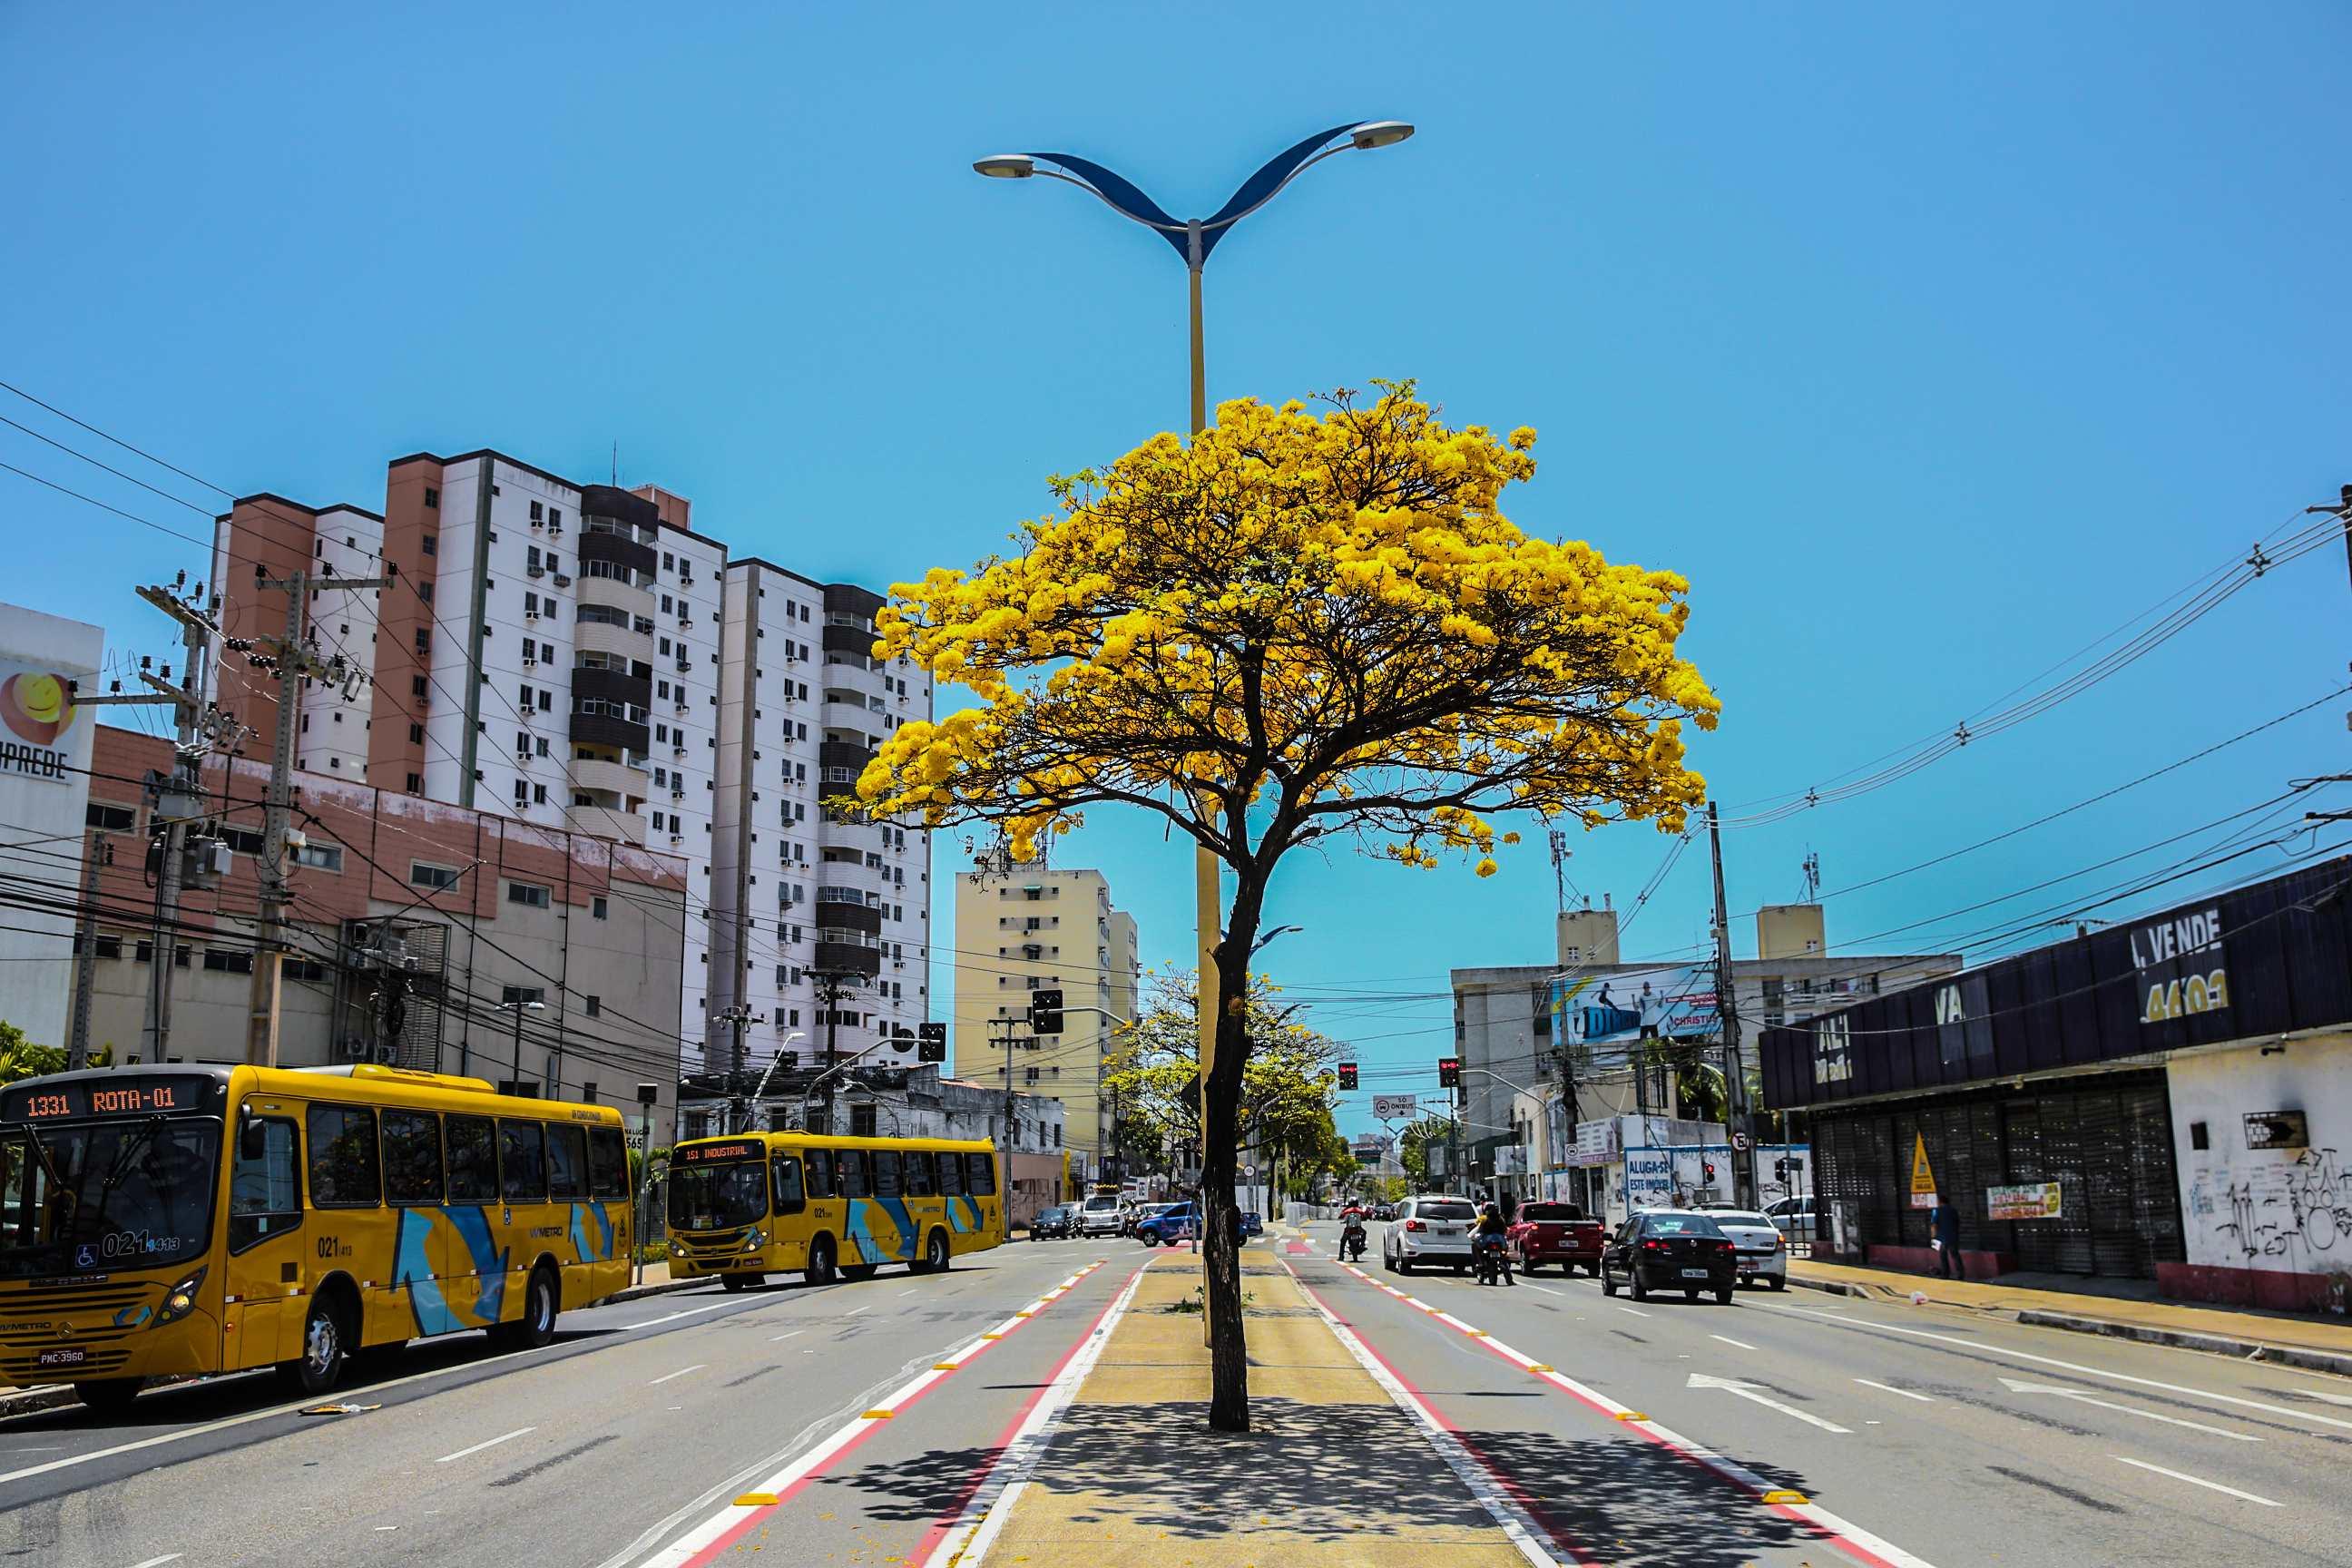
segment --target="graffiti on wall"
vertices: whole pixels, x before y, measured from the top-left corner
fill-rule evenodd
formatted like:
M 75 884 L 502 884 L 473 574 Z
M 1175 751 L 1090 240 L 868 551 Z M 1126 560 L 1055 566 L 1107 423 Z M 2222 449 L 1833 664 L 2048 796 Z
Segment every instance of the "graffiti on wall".
M 2294 1161 L 2200 1171 L 2189 1193 L 2189 1223 L 2220 1256 L 2234 1258 L 2242 1266 L 2305 1271 L 2327 1266 L 2352 1267 L 2352 1175 L 2333 1148 L 2306 1150 Z

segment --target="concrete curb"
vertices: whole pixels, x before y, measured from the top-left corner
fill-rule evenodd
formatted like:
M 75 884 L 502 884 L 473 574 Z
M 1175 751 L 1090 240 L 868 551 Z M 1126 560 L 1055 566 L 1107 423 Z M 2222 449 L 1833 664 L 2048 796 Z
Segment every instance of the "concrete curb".
M 2225 1355 L 2352 1377 L 2352 1354 L 2274 1344 L 2259 1341 L 2085 1317 L 2028 1308 L 2016 1313 L 2016 1321 L 2025 1325 L 2047 1327 Z
M 1872 1294 L 1868 1287 L 1843 1281 L 1811 1279 L 1791 1273 L 1788 1277 L 1789 1286 L 1840 1296 L 1868 1299 Z
M 57 1384 L 0 1392 L 0 1418 L 39 1412 L 78 1403 L 69 1385 Z M 598 1305 L 614 1305 L 688 1289 L 713 1282 L 708 1279 L 693 1279 L 666 1281 L 627 1288 L 604 1300 Z M 150 1384 L 150 1388 L 172 1386 L 178 1383 L 204 1381 L 191 1378 Z

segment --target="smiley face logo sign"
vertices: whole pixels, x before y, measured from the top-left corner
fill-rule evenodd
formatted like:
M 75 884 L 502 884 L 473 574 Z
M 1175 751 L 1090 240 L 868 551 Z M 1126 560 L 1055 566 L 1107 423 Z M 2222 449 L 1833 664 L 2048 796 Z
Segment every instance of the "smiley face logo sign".
M 51 671 L 20 667 L 0 678 L 0 772 L 63 782 L 72 770 L 61 744 L 79 717 L 70 679 Z

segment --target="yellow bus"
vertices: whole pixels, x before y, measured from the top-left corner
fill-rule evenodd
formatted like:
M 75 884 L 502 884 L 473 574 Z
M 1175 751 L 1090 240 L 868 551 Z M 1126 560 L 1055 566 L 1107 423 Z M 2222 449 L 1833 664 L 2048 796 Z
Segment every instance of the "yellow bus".
M 756 1286 L 770 1272 L 801 1271 L 811 1284 L 868 1278 L 886 1262 L 906 1262 L 913 1272 L 944 1271 L 955 1258 L 998 1246 L 1005 1234 L 997 1152 L 988 1142 L 820 1136 L 788 1131 L 698 1139 L 677 1144 L 668 1169 L 669 1261 L 673 1278 L 718 1277 L 729 1290 Z
M 615 1109 L 497 1095 L 486 1081 L 373 1066 L 278 1070 L 240 1065 L 142 1067 L 57 1074 L 0 1087 L 0 1384 L 70 1383 L 84 1404 L 103 1412 L 126 1406 L 148 1377 L 275 1367 L 292 1388 L 315 1394 L 334 1386 L 353 1353 L 473 1328 L 517 1348 L 548 1343 L 559 1310 L 593 1304 L 626 1286 L 631 1268 L 632 1208 L 623 1123 Z

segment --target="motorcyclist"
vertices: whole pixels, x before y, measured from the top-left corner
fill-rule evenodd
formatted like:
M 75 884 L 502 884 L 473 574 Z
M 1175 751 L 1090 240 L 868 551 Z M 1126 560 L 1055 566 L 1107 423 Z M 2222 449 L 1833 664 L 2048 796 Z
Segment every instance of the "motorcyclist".
M 1493 1249 L 1502 1283 L 1507 1286 L 1515 1285 L 1507 1244 L 1507 1224 L 1497 1203 L 1490 1200 L 1482 1205 L 1479 1218 L 1474 1231 L 1474 1247 Z
M 1367 1235 L 1362 1210 L 1351 1205 L 1343 1214 L 1340 1249 L 1343 1261 L 1351 1256 L 1360 1260 L 1367 1244 Z

